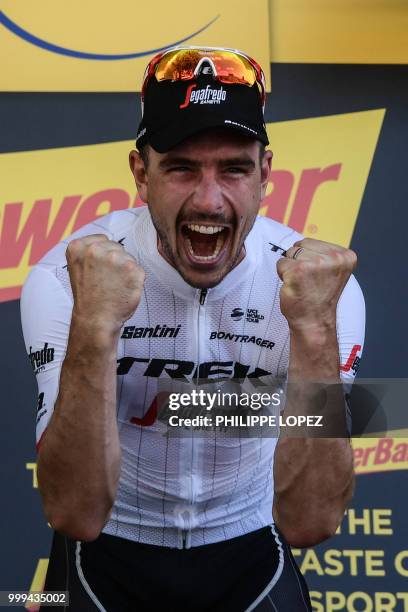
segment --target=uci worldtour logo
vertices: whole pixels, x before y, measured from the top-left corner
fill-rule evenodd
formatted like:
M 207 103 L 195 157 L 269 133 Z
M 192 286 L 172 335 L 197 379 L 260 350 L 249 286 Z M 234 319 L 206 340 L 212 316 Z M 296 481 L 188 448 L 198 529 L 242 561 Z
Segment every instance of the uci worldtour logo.
M 252 308 L 247 308 L 246 311 L 241 308 L 234 308 L 230 316 L 235 321 L 240 321 L 245 316 L 246 321 L 252 323 L 258 323 L 265 318 L 263 314 L 259 313 L 258 309 Z
M 185 99 L 183 103 L 178 107 L 181 109 L 187 108 L 191 103 L 196 104 L 220 104 L 226 100 L 226 91 L 222 87 L 218 89 L 213 89 L 209 84 L 205 88 L 195 89 L 197 85 L 196 83 L 188 86 Z

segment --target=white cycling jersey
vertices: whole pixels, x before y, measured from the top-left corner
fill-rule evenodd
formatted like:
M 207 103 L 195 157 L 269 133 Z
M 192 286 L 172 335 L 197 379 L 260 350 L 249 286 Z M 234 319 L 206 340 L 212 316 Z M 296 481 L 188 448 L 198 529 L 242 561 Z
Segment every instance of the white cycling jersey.
M 67 244 L 72 237 L 101 233 L 123 245 L 137 260 L 146 272 L 143 296 L 135 313 L 124 325 L 118 345 L 118 374 L 117 417 L 122 453 L 121 476 L 111 517 L 102 531 L 130 540 L 171 547 L 190 547 L 232 538 L 272 524 L 273 478 L 273 458 L 277 440 L 271 437 L 227 437 L 218 435 L 216 428 L 211 435 L 203 436 L 194 431 L 184 437 L 166 435 L 166 426 L 157 416 L 155 401 L 159 378 L 180 380 L 230 378 L 285 377 L 288 369 L 289 331 L 287 322 L 280 310 L 279 291 L 282 284 L 276 272 L 276 262 L 285 250 L 302 237 L 297 232 L 268 218 L 259 217 L 247 238 L 245 258 L 217 286 L 207 291 L 193 288 L 158 254 L 156 233 L 148 209 L 143 207 L 113 213 L 86 226 L 53 248 L 30 273 L 23 290 L 21 304 L 24 339 L 38 383 L 37 437 L 39 441 L 50 419 L 58 393 L 59 377 L 66 349 L 73 301 L 65 255 Z M 342 380 L 351 384 L 358 365 L 363 344 L 365 319 L 364 300 L 357 281 L 352 276 L 342 294 L 337 309 L 337 324 Z

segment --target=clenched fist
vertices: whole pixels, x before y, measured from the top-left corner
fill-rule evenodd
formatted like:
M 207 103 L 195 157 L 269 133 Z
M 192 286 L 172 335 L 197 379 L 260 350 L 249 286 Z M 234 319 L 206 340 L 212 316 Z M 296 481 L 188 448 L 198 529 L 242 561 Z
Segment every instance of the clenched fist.
M 74 312 L 76 316 L 87 319 L 90 324 L 103 326 L 114 332 L 119 330 L 125 321 L 132 316 L 139 304 L 143 288 L 145 273 L 132 256 L 126 252 L 120 244 L 110 240 L 104 235 L 91 235 L 71 241 L 66 252 L 68 267 L 74 299 Z
M 280 294 L 280 303 L 282 312 L 288 321 L 291 330 L 306 330 L 310 327 L 331 326 L 336 325 L 336 309 L 339 298 L 357 262 L 356 254 L 352 251 L 343 247 L 318 240 L 305 238 L 300 241 L 296 242 L 277 263 L 277 272 L 283 283 Z

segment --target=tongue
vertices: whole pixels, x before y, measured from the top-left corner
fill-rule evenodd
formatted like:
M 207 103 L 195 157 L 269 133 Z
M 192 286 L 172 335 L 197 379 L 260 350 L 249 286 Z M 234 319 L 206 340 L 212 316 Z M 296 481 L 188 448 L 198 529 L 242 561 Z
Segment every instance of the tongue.
M 186 233 L 191 242 L 192 248 L 195 255 L 202 256 L 210 256 L 214 253 L 219 235 L 220 234 L 204 234 L 187 229 Z

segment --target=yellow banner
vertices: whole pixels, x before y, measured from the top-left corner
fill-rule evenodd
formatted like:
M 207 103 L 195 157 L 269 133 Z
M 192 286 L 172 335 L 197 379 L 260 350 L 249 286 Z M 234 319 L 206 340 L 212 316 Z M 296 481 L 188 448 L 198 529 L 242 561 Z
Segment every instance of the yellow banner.
M 48 569 L 49 559 L 39 558 L 37 565 L 32 581 L 29 591 L 29 593 L 35 593 L 42 592 L 44 587 L 47 570 Z M 31 612 L 38 612 L 40 609 L 40 604 L 33 602 L 34 603 L 28 602 L 24 607 Z M 33 598 L 35 599 L 35 595 Z
M 392 437 L 392 431 L 388 437 L 378 438 L 357 438 L 352 440 L 355 470 L 356 474 L 365 474 L 398 470 L 408 470 L 408 442 L 407 431 L 405 431 L 405 437 Z M 404 431 L 394 433 L 399 435 L 404 434 Z
M 408 3 L 404 0 L 270 0 L 270 62 L 295 63 L 408 64 Z
M 238 11 L 236 0 L 207 0 L 203 3 L 193 3 L 187 0 L 146 2 L 136 2 L 132 0 L 117 0 L 113 3 L 94 0 L 71 0 L 67 3 L 60 0 L 37 0 L 33 3 L 22 0 L 3 0 L 0 9 L 0 43 L 1 53 L 0 90 L 7 91 L 139 91 L 144 70 L 151 57 L 160 50 L 175 44 L 224 46 L 241 49 L 255 57 L 265 70 L 269 88 L 269 27 L 268 0 L 240 3 Z
M 31 267 L 55 244 L 78 228 L 109 212 L 140 205 L 126 158 L 134 142 L 124 142 L 15 153 L 0 155 L 0 174 L 3 178 L 0 205 L 0 301 L 19 298 L 21 287 Z M 271 181 L 260 212 L 287 224 L 308 236 L 346 245 L 350 242 L 384 115 L 384 109 L 371 111 L 269 124 L 267 128 L 272 148 L 275 152 Z M 20 179 L 24 168 L 24 182 Z
M 292 227 L 310 237 L 348 246 L 352 236 L 385 111 L 378 110 L 268 124 L 270 147 L 275 152 L 271 184 L 261 212 Z

